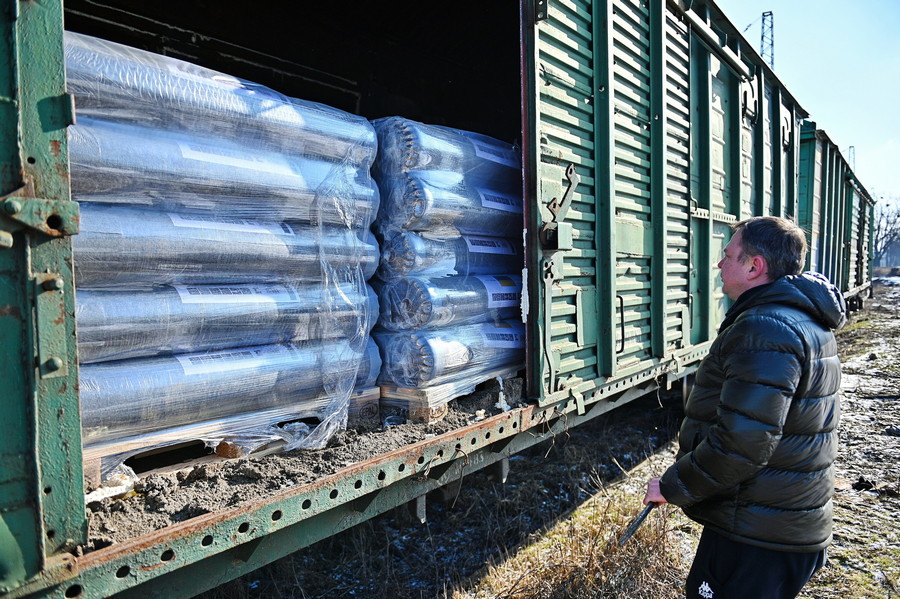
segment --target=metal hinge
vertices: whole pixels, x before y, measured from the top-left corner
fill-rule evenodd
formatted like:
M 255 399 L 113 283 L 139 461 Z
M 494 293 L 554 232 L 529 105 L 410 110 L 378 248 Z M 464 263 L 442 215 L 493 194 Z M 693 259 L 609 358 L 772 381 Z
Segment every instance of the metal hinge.
M 548 18 L 549 0 L 535 0 L 534 8 L 535 22 L 545 21 Z
M 77 234 L 80 229 L 80 213 L 78 203 L 70 200 L 52 200 L 33 197 L 31 186 L 27 185 L 0 199 L 0 214 L 8 218 L 12 223 L 0 219 L 0 228 L 9 233 L 24 227 L 38 231 L 52 237 L 59 237 Z M 0 238 L 0 245 L 8 245 Z

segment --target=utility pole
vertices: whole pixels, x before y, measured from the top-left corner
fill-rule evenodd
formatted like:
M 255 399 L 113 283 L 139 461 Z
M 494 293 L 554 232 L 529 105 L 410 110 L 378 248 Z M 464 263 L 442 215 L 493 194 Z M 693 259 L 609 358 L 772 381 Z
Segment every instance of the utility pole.
M 760 44 L 760 55 L 769 65 L 774 70 L 774 19 L 772 11 L 766 11 L 762 13 L 762 20 Z

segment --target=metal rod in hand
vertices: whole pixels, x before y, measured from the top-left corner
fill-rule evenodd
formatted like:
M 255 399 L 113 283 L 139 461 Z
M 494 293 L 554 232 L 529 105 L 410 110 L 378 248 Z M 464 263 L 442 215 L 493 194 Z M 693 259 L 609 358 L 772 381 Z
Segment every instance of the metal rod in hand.
M 658 505 L 656 502 L 650 502 L 631 523 L 626 531 L 618 541 L 618 546 L 623 546 L 635 533 L 652 510 L 652 509 Z

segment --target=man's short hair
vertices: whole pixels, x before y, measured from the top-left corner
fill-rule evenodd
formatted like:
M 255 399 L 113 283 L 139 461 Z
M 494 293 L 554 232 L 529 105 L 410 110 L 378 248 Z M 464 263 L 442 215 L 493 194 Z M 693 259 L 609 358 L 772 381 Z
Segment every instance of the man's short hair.
M 750 217 L 731 226 L 735 234 L 741 232 L 742 261 L 748 257 L 759 256 L 764 258 L 768 267 L 769 278 L 773 281 L 783 276 L 800 274 L 804 268 L 807 249 L 806 237 L 803 230 L 792 220 L 773 216 Z

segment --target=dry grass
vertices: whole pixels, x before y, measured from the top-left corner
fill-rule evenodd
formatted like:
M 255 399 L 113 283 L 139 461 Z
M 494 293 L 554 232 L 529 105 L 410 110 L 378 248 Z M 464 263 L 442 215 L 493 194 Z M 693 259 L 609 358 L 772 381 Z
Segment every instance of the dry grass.
M 668 508 L 654 510 L 634 536 L 620 547 L 618 539 L 636 513 L 635 501 L 640 499 L 633 493 L 606 494 L 602 491 L 586 502 L 568 517 L 543 533 L 537 541 L 522 548 L 502 563 L 491 566 L 485 576 L 469 590 L 455 592 L 453 599 L 568 599 L 595 598 L 672 599 L 682 596 L 680 591 L 686 573 L 685 549 L 684 523 Z

